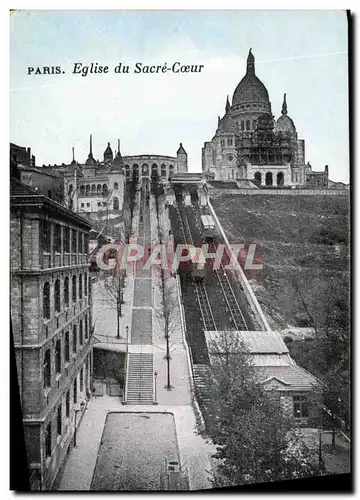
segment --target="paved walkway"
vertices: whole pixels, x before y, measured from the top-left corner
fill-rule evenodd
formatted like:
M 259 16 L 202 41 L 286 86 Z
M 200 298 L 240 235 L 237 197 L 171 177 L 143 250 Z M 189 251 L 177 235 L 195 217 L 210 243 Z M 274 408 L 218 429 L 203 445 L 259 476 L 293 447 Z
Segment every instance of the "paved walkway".
M 153 308 L 134 308 L 133 304 L 145 299 L 140 291 L 141 300 L 134 286 L 134 277 L 129 275 L 127 279 L 127 288 L 125 292 L 125 316 L 122 320 L 122 332 L 127 324 L 129 326 L 131 342 L 129 352 L 153 353 L 153 365 L 157 375 L 156 389 L 158 405 L 122 405 L 120 398 L 107 396 L 93 396 L 83 417 L 77 433 L 77 447 L 72 449 L 60 483 L 59 490 L 90 490 L 92 480 L 105 423 L 107 412 L 166 412 L 174 414 L 181 464 L 187 468 L 191 491 L 211 488 L 208 471 L 211 471 L 211 454 L 215 452 L 214 446 L 206 442 L 197 432 L 195 416 L 192 405 L 189 378 L 189 360 L 186 353 L 181 325 L 180 316 L 171 329 L 170 338 L 170 375 L 172 390 L 167 390 L 165 386 L 167 382 L 166 345 L 160 311 L 161 289 L 156 271 L 152 268 L 152 292 Z M 149 321 L 137 319 L 137 313 L 150 313 L 151 317 L 150 323 L 152 338 L 141 344 L 136 342 L 140 330 L 144 332 Z M 155 204 L 151 198 L 151 236 L 154 244 L 157 240 L 156 217 Z M 103 320 L 100 326 L 115 337 L 113 320 Z M 106 347 L 125 351 L 125 344 L 109 342 Z M 93 305 L 98 317 L 104 314 L 102 307 Z M 176 286 L 175 278 L 171 278 L 168 283 L 170 288 Z M 137 325 L 135 329 L 134 317 Z

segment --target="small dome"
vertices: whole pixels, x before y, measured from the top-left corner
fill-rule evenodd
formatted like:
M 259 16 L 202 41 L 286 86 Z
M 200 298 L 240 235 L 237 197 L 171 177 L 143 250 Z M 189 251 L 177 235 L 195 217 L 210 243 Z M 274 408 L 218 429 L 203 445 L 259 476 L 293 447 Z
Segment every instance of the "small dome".
M 112 150 L 109 141 L 106 149 L 104 152 L 104 155 L 113 155 L 113 151 Z
M 296 128 L 293 121 L 287 114 L 287 110 L 286 93 L 284 95 L 282 107 L 282 114 L 278 119 L 275 126 L 275 131 L 278 132 L 285 132 L 296 133 Z
M 219 120 L 218 127 L 216 133 L 216 134 L 221 133 L 229 133 L 233 134 L 238 132 L 238 129 L 236 123 L 232 117 L 228 114 L 225 114 L 223 118 Z
M 276 123 L 275 127 L 275 131 L 278 132 L 287 132 L 296 133 L 296 128 L 292 119 L 287 115 L 283 115 L 281 116 L 280 116 Z

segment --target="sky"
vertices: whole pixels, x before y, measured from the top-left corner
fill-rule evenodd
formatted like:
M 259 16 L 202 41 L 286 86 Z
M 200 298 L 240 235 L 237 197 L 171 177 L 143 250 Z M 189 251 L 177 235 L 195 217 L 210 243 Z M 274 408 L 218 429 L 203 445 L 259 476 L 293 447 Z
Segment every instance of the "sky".
M 21 11 L 11 15 L 10 30 L 10 141 L 31 148 L 38 166 L 71 162 L 73 146 L 77 162 L 84 162 L 88 154 L 89 134 L 93 135 L 93 157 L 101 160 L 108 141 L 115 150 L 120 137 L 122 155 L 157 154 L 175 156 L 181 141 L 187 152 L 189 172 L 201 172 L 201 149 L 204 142 L 213 139 L 217 126 L 217 116 L 223 116 L 227 94 L 231 99 L 236 86 L 245 74 L 247 57 L 250 46 L 255 57 L 256 73 L 268 89 L 274 117 L 280 117 L 283 94 L 287 94 L 288 113 L 295 123 L 299 138 L 305 139 L 305 156 L 315 170 L 322 170 L 328 164 L 331 180 L 349 182 L 349 150 L 347 20 L 344 11 L 127 11 L 117 10 L 49 11 Z M 178 61 L 184 64 L 205 65 L 201 73 L 163 74 L 114 74 L 112 70 L 120 62 L 133 68 L 137 61 L 145 65 L 171 65 Z M 109 65 L 110 73 L 84 76 L 73 74 L 74 63 L 91 64 Z M 28 67 L 59 66 L 64 73 L 51 75 L 28 75 Z

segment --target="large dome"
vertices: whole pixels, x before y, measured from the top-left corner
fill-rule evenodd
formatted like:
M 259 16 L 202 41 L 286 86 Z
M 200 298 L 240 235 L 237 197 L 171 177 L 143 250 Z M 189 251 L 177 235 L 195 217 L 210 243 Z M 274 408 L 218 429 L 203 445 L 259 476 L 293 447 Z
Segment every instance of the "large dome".
M 255 60 L 250 48 L 249 54 L 247 60 L 247 71 L 245 75 L 237 86 L 233 95 L 232 103 L 233 107 L 234 105 L 257 101 L 258 102 L 265 102 L 270 105 L 268 92 L 265 86 L 255 74 Z

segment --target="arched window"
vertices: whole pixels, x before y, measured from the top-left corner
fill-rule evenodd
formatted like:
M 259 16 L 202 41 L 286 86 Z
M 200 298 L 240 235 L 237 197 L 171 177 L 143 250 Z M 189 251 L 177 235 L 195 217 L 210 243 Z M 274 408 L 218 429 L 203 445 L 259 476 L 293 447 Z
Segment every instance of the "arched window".
M 77 349 L 77 327 L 75 324 L 73 327 L 73 353 L 76 353 Z
M 81 347 L 83 344 L 83 321 L 81 318 L 79 325 L 79 343 Z
M 246 123 L 246 130 L 249 131 L 250 129 L 250 120 L 247 120 Z
M 45 455 L 46 457 L 50 457 L 51 455 L 51 422 L 47 425 L 46 429 L 45 438 Z
M 86 195 L 89 195 L 90 193 L 90 185 L 86 185 Z
M 65 333 L 64 350 L 64 358 L 66 363 L 68 363 L 70 358 L 70 349 L 69 336 L 69 332 L 67 332 Z
M 45 353 L 44 358 L 43 373 L 44 383 L 44 387 L 46 388 L 51 386 L 51 356 L 50 349 L 48 349 Z
M 244 131 L 245 127 L 244 126 L 244 122 L 245 121 L 241 120 L 241 131 Z
M 77 404 L 77 378 L 75 378 L 73 384 L 73 403 L 76 404 Z
M 158 173 L 158 166 L 157 164 L 153 164 L 151 168 L 152 174 L 155 172 Z
M 83 285 L 82 276 L 80 273 L 79 278 L 79 299 L 81 300 L 83 296 Z
M 61 373 L 61 342 L 59 338 L 56 342 L 55 353 L 55 369 L 56 373 Z
M 83 185 L 81 186 L 80 187 L 80 196 L 84 196 L 85 194 L 85 186 Z
M 170 176 L 172 175 L 174 171 L 174 167 L 173 165 L 169 165 L 169 176 Z
M 118 182 L 114 182 L 114 190 L 118 190 Z
M 142 167 L 142 175 L 148 175 L 149 173 L 148 165 L 147 164 L 143 164 Z
M 101 194 L 101 188 L 102 190 L 101 185 L 102 184 L 98 184 L 97 187 L 97 194 Z
M 62 434 L 62 408 L 61 404 L 60 404 L 57 409 L 57 434 L 60 435 Z
M 113 200 L 113 209 L 115 210 L 119 210 L 119 199 L 116 197 L 114 197 Z
M 129 165 L 125 165 L 125 171 L 126 177 L 130 177 L 130 167 Z
M 55 282 L 55 310 L 56 312 L 60 312 L 61 308 L 61 298 L 60 285 L 60 281 L 58 278 Z
M 65 277 L 64 284 L 64 300 L 65 306 L 69 306 L 69 278 L 67 277 Z
M 108 188 L 106 184 L 103 184 L 102 188 L 103 194 L 106 194 L 108 190 Z
M 48 282 L 44 284 L 43 291 L 43 317 L 46 319 L 50 319 L 50 285 Z
M 87 296 L 87 273 L 85 273 L 84 276 L 84 295 Z
M 284 176 L 283 172 L 279 172 L 277 175 L 277 186 L 283 186 L 284 184 Z
M 94 183 L 91 187 L 91 192 L 94 193 L 96 192 L 96 186 Z
M 73 302 L 76 302 L 77 300 L 77 289 L 76 276 L 74 275 L 72 279 L 72 296 Z
M 256 120 L 253 120 L 253 130 L 256 130 Z
M 272 172 L 267 172 L 266 175 L 265 180 L 266 186 L 272 186 L 273 184 L 273 176 Z
M 166 178 L 167 176 L 166 166 L 167 165 L 163 164 L 161 166 L 161 176 L 162 178 Z
M 262 178 L 262 174 L 260 172 L 256 172 L 254 176 L 254 180 L 256 185 L 260 186 L 261 184 Z

